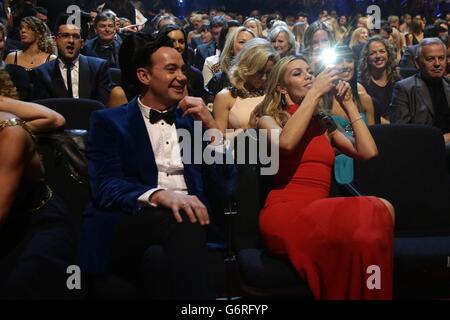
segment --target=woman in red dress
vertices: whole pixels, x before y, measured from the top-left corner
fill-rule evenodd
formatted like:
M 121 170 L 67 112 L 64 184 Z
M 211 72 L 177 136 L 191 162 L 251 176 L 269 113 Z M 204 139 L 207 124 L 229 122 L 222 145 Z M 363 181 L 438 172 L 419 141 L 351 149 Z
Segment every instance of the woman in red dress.
M 353 100 L 349 84 L 339 80 L 338 69 L 329 67 L 314 79 L 307 61 L 302 57 L 284 57 L 275 65 L 270 76 L 265 98 L 256 112 L 258 128 L 279 133 L 280 168 L 260 216 L 260 228 L 267 248 L 273 253 L 287 256 L 301 277 L 305 279 L 317 299 L 392 299 L 392 291 L 394 210 L 389 201 L 375 197 L 355 197 L 329 198 L 331 173 L 334 160 L 334 147 L 352 157 L 365 160 L 375 157 L 379 151 Z M 339 130 L 325 129 L 318 113 L 321 96 L 332 92 L 350 120 L 354 133 L 354 142 Z

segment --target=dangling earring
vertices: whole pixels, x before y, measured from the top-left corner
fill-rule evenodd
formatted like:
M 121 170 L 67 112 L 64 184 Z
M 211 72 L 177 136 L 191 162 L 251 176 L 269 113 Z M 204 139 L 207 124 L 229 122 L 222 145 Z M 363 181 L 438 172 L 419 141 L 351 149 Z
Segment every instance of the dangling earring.
M 287 103 L 285 93 L 281 93 L 281 100 L 282 106 L 284 109 L 287 105 Z

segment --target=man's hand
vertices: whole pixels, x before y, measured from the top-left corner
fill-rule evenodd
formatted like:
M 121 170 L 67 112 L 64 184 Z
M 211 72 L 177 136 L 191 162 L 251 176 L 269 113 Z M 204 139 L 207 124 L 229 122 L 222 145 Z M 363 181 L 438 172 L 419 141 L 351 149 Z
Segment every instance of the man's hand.
M 444 140 L 446 144 L 450 142 L 450 133 L 447 133 L 443 135 L 444 139 Z
M 181 223 L 182 221 L 179 211 L 182 210 L 186 213 L 192 223 L 199 222 L 201 226 L 208 225 L 210 222 L 209 217 L 206 206 L 195 196 L 192 196 L 183 194 L 168 190 L 161 190 L 152 194 L 149 200 L 153 203 L 167 208 L 171 209 L 175 218 L 177 222 Z
M 182 116 L 187 116 L 191 115 L 194 119 L 202 122 L 205 128 L 210 129 L 217 128 L 217 124 L 201 98 L 186 96 L 179 102 L 178 107 L 180 109 L 184 112 Z
M 119 32 L 122 33 L 136 33 L 142 31 L 143 27 L 143 25 L 139 25 L 135 24 L 137 25 L 130 25 L 120 28 Z

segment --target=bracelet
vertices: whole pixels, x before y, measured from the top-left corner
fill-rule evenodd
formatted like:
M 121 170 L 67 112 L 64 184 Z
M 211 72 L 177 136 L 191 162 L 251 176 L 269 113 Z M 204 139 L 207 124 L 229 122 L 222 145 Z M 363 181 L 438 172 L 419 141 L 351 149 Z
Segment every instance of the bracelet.
M 351 126 L 356 122 L 363 119 L 363 116 L 361 116 L 352 121 L 350 123 Z

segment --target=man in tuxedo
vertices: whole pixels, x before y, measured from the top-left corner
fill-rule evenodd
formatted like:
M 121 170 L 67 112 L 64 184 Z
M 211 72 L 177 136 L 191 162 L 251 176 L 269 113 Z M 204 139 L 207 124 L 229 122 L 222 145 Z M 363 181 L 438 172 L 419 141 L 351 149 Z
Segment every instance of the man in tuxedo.
M 84 272 L 93 273 L 113 272 L 135 283 L 148 294 L 161 278 L 157 275 L 152 280 L 152 270 L 159 267 L 145 259 L 155 245 L 161 245 L 164 252 L 166 267 L 162 267 L 169 283 L 159 286 L 156 298 L 197 299 L 214 298 L 208 283 L 206 229 L 210 222 L 208 199 L 204 192 L 213 190 L 224 199 L 231 195 L 235 178 L 235 166 L 225 164 L 209 164 L 187 161 L 186 154 L 196 157 L 202 152 L 208 151 L 231 155 L 220 139 L 213 139 L 202 147 L 202 129 L 217 128 L 216 124 L 201 98 L 185 96 L 187 79 L 183 71 L 185 67 L 181 54 L 173 48 L 171 43 L 158 43 L 154 41 L 138 51 L 135 63 L 137 79 L 141 86 L 141 95 L 136 97 L 128 104 L 118 108 L 102 110 L 92 114 L 88 146 L 89 172 L 92 204 L 85 217 L 81 240 L 80 263 Z M 181 132 L 189 132 L 192 143 L 188 149 L 180 142 Z M 191 148 L 200 142 L 200 150 Z
M 97 58 L 80 55 L 80 51 L 83 45 L 80 28 L 73 24 L 67 24 L 68 17 L 64 15 L 59 20 L 56 29 L 56 43 L 58 51 L 58 59 L 43 64 L 34 70 L 33 78 L 34 88 L 34 98 L 39 99 L 69 97 L 76 98 L 84 98 L 97 100 L 106 105 L 108 100 L 111 89 L 111 82 L 109 74 L 107 61 Z

